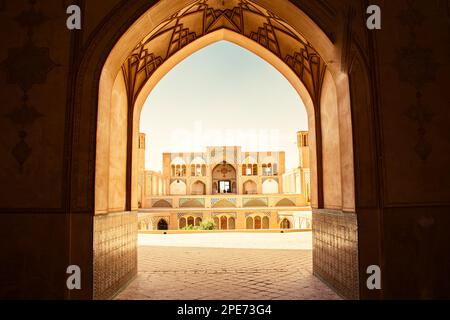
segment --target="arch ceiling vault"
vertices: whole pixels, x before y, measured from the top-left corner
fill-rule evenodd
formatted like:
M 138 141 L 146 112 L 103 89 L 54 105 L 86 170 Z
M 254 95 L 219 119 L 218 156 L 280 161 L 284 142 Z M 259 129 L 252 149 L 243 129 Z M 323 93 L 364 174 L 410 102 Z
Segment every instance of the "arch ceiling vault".
M 133 106 L 138 96 L 145 84 L 153 74 L 164 62 L 181 49 L 199 38 L 218 30 L 225 29 L 242 35 L 256 42 L 285 62 L 304 84 L 313 101 L 317 102 L 320 92 L 326 66 L 323 60 L 307 40 L 278 16 L 249 0 L 197 0 L 169 17 L 161 23 L 135 47 L 126 60 L 122 68 L 128 95 L 129 106 Z

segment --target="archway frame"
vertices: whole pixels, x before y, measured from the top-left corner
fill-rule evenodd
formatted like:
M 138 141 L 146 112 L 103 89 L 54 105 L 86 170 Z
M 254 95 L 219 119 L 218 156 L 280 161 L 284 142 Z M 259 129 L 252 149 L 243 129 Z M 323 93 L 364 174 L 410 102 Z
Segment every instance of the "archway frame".
M 334 45 L 322 30 L 305 14 L 294 5 L 285 0 L 280 6 L 268 0 L 251 0 L 269 11 L 275 16 L 283 16 L 283 21 L 300 34 L 301 39 L 309 39 L 305 44 L 313 51 L 313 55 L 321 57 L 318 74 L 314 76 L 308 90 L 295 72 L 283 61 L 271 51 L 249 38 L 236 32 L 223 28 L 204 34 L 199 38 L 176 51 L 163 61 L 139 89 L 128 97 L 127 160 L 132 166 L 127 165 L 125 208 L 129 211 L 137 209 L 137 193 L 133 190 L 137 184 L 137 174 L 133 168 L 137 167 L 137 151 L 139 120 L 142 107 L 149 94 L 163 76 L 182 60 L 208 45 L 221 40 L 229 41 L 249 50 L 274 66 L 291 83 L 302 99 L 308 114 L 308 122 L 310 130 L 311 166 L 311 184 L 318 187 L 312 190 L 312 206 L 318 208 L 326 207 L 330 209 L 349 211 L 355 211 L 353 151 L 352 146 L 352 132 L 348 78 L 336 61 L 340 60 L 339 53 Z M 98 105 L 98 123 L 102 123 L 101 119 L 106 117 L 102 110 L 109 110 L 111 103 L 111 92 L 115 91 L 121 68 L 125 71 L 125 63 L 135 48 L 141 46 L 140 42 L 147 38 L 150 31 L 156 29 L 172 15 L 168 12 L 179 12 L 191 5 L 193 1 L 181 0 L 169 5 L 166 0 L 159 2 L 138 19 L 117 42 L 107 59 L 103 68 L 100 81 Z M 109 162 L 100 160 L 98 156 L 110 151 L 108 130 L 100 125 L 97 129 L 97 152 L 96 168 L 96 183 L 95 204 L 96 212 L 108 212 L 107 197 L 100 195 L 108 181 L 98 182 L 108 175 L 109 170 L 98 164 Z M 328 133 L 329 128 L 324 128 L 321 119 L 326 111 L 325 105 L 330 103 L 329 97 L 322 97 L 322 86 L 326 83 L 335 91 L 332 103 L 335 109 L 330 116 L 339 118 L 332 129 L 333 133 Z M 333 136 L 324 143 L 336 144 L 332 152 L 324 153 L 322 141 L 325 136 Z M 330 198 L 326 199 L 324 188 L 329 189 Z M 132 85 L 124 83 L 129 92 Z M 327 153 L 331 159 L 322 160 Z M 335 155 L 336 151 L 340 156 L 336 159 Z M 326 68 L 321 70 L 321 63 Z M 339 141 L 334 137 L 339 136 Z M 325 129 L 325 135 L 321 134 Z M 329 171 L 340 171 L 335 173 Z
M 134 201 L 129 197 L 129 206 L 113 208 L 101 208 L 96 201 L 97 195 L 107 192 L 109 181 L 109 173 L 96 166 L 103 154 L 109 153 L 109 144 L 100 149 L 98 133 L 103 124 L 98 121 L 101 116 L 101 111 L 111 103 L 111 92 L 123 62 L 127 57 L 127 52 L 117 51 L 124 44 L 133 43 L 132 39 L 142 39 L 148 31 L 144 26 L 155 27 L 165 18 L 164 10 L 177 10 L 190 1 L 181 0 L 175 3 L 164 0 L 156 3 L 142 0 L 124 2 L 114 10 L 114 19 L 108 16 L 108 21 L 101 25 L 100 29 L 105 32 L 96 32 L 96 36 L 89 39 L 85 45 L 86 49 L 82 59 L 74 62 L 78 64 L 78 73 L 76 77 L 76 84 L 73 116 L 74 120 L 71 138 L 73 151 L 70 171 L 71 181 L 71 191 L 70 207 L 72 213 L 82 213 L 70 215 L 71 230 L 77 230 L 80 225 L 91 227 L 83 229 L 95 237 L 95 229 L 91 218 L 94 213 L 94 224 L 99 216 L 131 212 L 135 209 L 130 204 Z M 296 5 L 286 1 L 279 6 L 268 0 L 253 0 L 286 20 L 289 25 L 302 33 L 320 53 L 327 66 L 327 71 L 339 95 L 338 104 L 339 116 L 344 119 L 337 124 L 341 133 L 345 131 L 347 136 L 352 133 L 348 76 L 339 62 L 342 54 L 313 20 Z M 320 186 L 323 182 L 321 176 L 323 162 L 320 156 L 322 152 L 321 147 L 317 151 L 317 165 L 316 172 L 318 176 L 316 184 L 318 190 L 317 203 L 313 203 L 314 208 L 329 208 L 346 212 L 355 212 L 354 168 L 353 163 L 353 144 L 347 141 L 339 141 L 341 154 L 348 155 L 341 162 L 341 185 L 345 185 L 346 189 L 342 191 L 342 207 L 327 204 L 320 193 L 328 193 Z M 89 269 L 93 259 L 95 264 L 95 251 L 90 255 L 81 254 L 73 247 L 67 261 L 75 261 Z M 97 295 L 92 271 L 92 275 L 84 278 L 86 291 L 82 292 L 79 296 L 100 298 L 109 296 L 112 292 L 107 292 Z M 72 233 L 69 234 L 70 242 L 86 248 L 92 245 L 91 238 Z M 67 292 L 67 297 L 78 297 L 77 293 Z M 311 144 L 320 146 L 322 141 L 312 141 Z M 314 108 L 314 115 L 320 115 L 320 110 Z M 132 171 L 132 165 L 127 162 L 127 170 Z M 129 179 L 125 182 L 133 186 L 133 181 Z M 364 59 L 358 59 L 366 67 Z M 320 123 L 316 116 L 315 124 Z M 320 125 L 317 130 L 321 131 Z
M 239 192 L 238 185 L 237 187 L 238 177 L 238 166 L 236 165 L 223 160 L 223 161 L 212 166 L 211 172 L 211 176 L 210 178 L 212 189 L 211 193 L 213 194 L 218 193 L 218 188 L 220 187 L 219 182 L 221 180 L 230 180 L 230 183 L 231 193 L 236 194 Z M 227 172 L 231 172 L 231 176 L 222 179 L 222 177 L 220 178 L 215 178 L 216 170 L 220 168 L 221 167 L 228 167 L 231 169 Z

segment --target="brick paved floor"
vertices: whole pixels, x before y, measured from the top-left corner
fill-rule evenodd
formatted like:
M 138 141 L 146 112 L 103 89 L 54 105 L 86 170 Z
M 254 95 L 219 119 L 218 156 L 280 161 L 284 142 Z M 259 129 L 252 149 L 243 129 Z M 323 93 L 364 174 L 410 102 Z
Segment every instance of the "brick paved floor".
M 157 246 L 158 242 L 148 241 L 148 235 L 140 235 L 140 243 L 147 243 L 147 246 L 140 246 L 138 250 L 139 257 L 138 276 L 127 288 L 118 295 L 116 299 L 158 299 L 162 300 L 199 299 L 224 300 L 255 299 L 269 300 L 274 299 L 340 299 L 337 295 L 319 280 L 312 275 L 311 258 L 311 250 L 287 249 L 272 249 L 279 246 L 279 242 L 283 241 L 281 234 L 279 241 L 275 240 L 265 246 L 270 249 L 257 249 L 253 248 L 258 239 L 264 240 L 264 236 L 258 235 L 250 242 L 250 248 L 220 248 L 173 246 Z M 185 245 L 195 244 L 198 238 L 193 235 L 189 235 L 195 239 L 190 242 L 185 239 Z M 292 234 L 288 237 L 295 237 L 300 234 Z M 239 237 L 238 233 L 232 237 Z

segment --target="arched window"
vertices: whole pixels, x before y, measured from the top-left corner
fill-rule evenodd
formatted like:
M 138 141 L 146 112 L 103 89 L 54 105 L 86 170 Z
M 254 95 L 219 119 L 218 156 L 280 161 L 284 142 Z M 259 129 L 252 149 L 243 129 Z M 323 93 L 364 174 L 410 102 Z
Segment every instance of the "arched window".
M 206 176 L 206 166 L 204 163 L 201 167 L 201 172 L 202 176 Z
M 218 194 L 233 193 L 236 191 L 236 169 L 230 164 L 224 161 L 220 164 L 216 165 L 212 171 L 212 182 L 214 187 L 212 193 L 215 194 L 220 193 Z M 232 187 L 234 183 L 234 188 Z
M 253 156 L 249 156 L 242 162 L 244 163 L 243 166 L 242 175 L 244 176 L 248 176 L 257 175 L 257 158 Z
M 206 163 L 202 156 L 196 156 L 191 162 L 191 175 L 194 176 L 206 176 Z
M 286 218 L 284 218 L 281 223 L 281 229 L 290 229 L 290 221 Z
M 179 229 L 181 229 L 185 227 L 186 227 L 186 220 L 183 216 L 181 219 L 180 217 L 179 224 Z
M 272 163 L 269 163 L 267 166 L 266 172 L 268 173 L 265 175 L 269 176 L 272 176 L 273 174 L 273 168 Z
M 220 222 L 218 217 L 215 217 L 214 219 L 215 229 L 220 229 Z
M 265 194 L 274 194 L 278 193 L 278 183 L 276 180 L 272 179 L 267 179 L 269 180 L 264 181 L 262 185 L 262 193 Z
M 247 217 L 246 222 L 246 229 L 253 229 L 253 218 L 251 217 Z
M 255 230 L 256 229 L 261 229 L 261 217 L 257 216 L 254 219 Z
M 247 180 L 243 185 L 243 193 L 246 194 L 256 194 L 257 192 L 257 185 L 254 181 L 250 180 Z
M 230 230 L 234 230 L 235 228 L 235 218 L 231 217 L 228 220 L 228 226 Z
M 253 167 L 253 172 L 252 172 L 254 176 L 257 176 L 258 174 L 258 168 L 257 164 L 254 164 Z
M 186 195 L 187 188 L 185 183 L 184 182 L 180 180 L 175 180 L 177 181 L 172 182 L 170 186 L 170 194 L 173 195 Z
M 186 170 L 186 165 L 182 165 L 182 170 L 181 174 L 183 177 L 186 176 L 186 172 L 187 168 Z
M 164 219 L 160 219 L 157 225 L 158 230 L 168 230 L 168 224 L 166 220 Z
M 225 230 L 227 230 L 227 218 L 226 216 L 222 216 L 220 219 L 220 229 Z
M 265 229 L 269 229 L 269 224 L 270 226 L 269 221 L 270 223 L 269 218 L 270 217 L 264 216 L 262 220 L 262 228 Z
M 187 225 L 190 226 L 194 226 L 195 222 L 194 223 L 194 218 L 192 217 L 188 217 L 187 221 Z
M 172 176 L 176 176 L 176 169 L 175 165 L 172 165 L 171 168 L 171 174 Z
M 199 181 L 198 181 L 193 184 L 192 183 L 191 190 L 191 194 L 194 195 L 205 195 L 206 193 L 206 186 L 203 182 Z
M 202 218 L 198 217 L 195 219 L 195 226 L 198 226 L 196 227 L 200 226 L 200 225 L 202 222 Z

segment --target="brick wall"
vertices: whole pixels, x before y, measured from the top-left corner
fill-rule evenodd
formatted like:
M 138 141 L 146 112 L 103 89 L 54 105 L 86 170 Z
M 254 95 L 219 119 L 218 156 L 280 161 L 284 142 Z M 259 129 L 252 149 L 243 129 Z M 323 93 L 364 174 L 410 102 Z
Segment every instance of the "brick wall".
M 95 216 L 94 221 L 94 299 L 106 299 L 110 298 L 137 275 L 137 212 L 122 212 L 103 215 Z
M 339 211 L 335 211 L 323 209 L 313 209 L 313 269 L 314 275 L 318 277 L 332 288 L 343 297 L 349 299 L 359 299 L 358 260 L 358 235 L 356 214 L 352 213 L 343 213 Z

